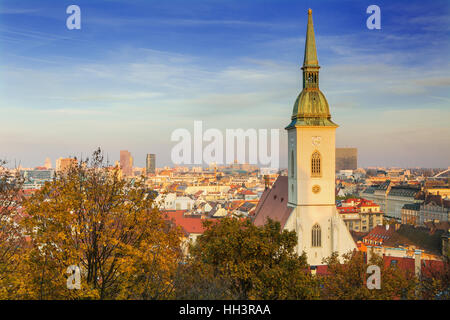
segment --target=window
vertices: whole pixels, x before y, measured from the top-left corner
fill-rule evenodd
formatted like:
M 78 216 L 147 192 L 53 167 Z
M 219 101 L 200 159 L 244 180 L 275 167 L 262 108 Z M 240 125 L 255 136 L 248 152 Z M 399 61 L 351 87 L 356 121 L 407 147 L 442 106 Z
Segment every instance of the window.
M 321 177 L 321 156 L 319 152 L 317 151 L 316 151 L 312 154 L 311 161 L 311 176 L 314 177 Z
M 321 229 L 319 225 L 317 224 L 315 224 L 312 228 L 312 247 L 321 247 Z
M 305 75 L 306 83 L 310 85 L 310 87 L 317 87 L 317 82 L 318 74 L 314 72 L 310 72 L 312 73 L 306 73 Z
M 294 178 L 295 175 L 294 170 L 295 165 L 294 164 L 294 154 L 292 149 L 291 151 L 291 162 L 290 160 L 291 165 L 290 169 L 291 173 L 291 177 Z

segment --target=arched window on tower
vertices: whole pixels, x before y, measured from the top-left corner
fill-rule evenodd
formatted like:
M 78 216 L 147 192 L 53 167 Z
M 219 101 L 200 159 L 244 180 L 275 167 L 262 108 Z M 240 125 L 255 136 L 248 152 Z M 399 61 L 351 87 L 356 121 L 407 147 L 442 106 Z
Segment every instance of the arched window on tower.
M 321 177 L 321 156 L 319 152 L 318 151 L 314 151 L 311 158 L 311 176 L 314 177 Z
M 321 229 L 319 225 L 319 224 L 316 223 L 312 228 L 312 239 L 311 244 L 312 242 L 312 247 L 321 247 Z

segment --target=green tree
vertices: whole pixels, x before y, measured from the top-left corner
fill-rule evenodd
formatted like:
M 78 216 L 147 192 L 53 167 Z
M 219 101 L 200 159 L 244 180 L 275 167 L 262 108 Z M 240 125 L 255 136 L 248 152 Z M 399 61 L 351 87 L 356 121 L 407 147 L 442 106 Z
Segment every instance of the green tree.
M 446 256 L 443 257 L 443 263 L 442 267 L 438 267 L 437 264 L 432 261 L 431 262 L 435 266 L 428 264 L 426 267 L 422 268 L 422 272 L 420 282 L 420 294 L 422 299 L 430 300 L 435 299 L 450 300 L 450 248 L 449 248 Z
M 322 288 L 321 295 L 322 299 L 337 300 L 356 300 L 379 299 L 385 300 L 396 299 L 411 299 L 415 297 L 416 280 L 413 274 L 392 266 L 385 266 L 381 257 L 374 255 L 373 254 L 369 264 L 366 263 L 363 253 L 359 251 L 355 251 L 343 255 L 341 260 L 336 253 L 325 259 L 323 263 L 328 265 L 327 270 L 327 275 L 321 277 Z M 380 267 L 381 275 L 381 289 L 368 289 L 366 280 L 369 276 L 367 269 L 369 265 L 376 265 Z
M 317 282 L 309 272 L 306 260 L 306 255 L 298 256 L 295 251 L 297 240 L 296 232 L 281 230 L 280 223 L 269 220 L 266 225 L 259 227 L 255 226 L 249 219 L 235 218 L 224 218 L 217 222 L 205 222 L 206 229 L 204 233 L 190 249 L 190 256 L 186 263 L 193 272 L 190 277 L 187 271 L 184 276 L 192 280 L 188 287 L 179 288 L 178 296 L 190 297 L 190 295 L 199 297 L 211 295 L 221 298 L 236 299 L 313 299 L 318 298 L 319 291 Z M 203 278 L 216 280 L 205 283 Z M 205 290 L 210 293 L 204 295 Z M 190 288 L 194 288 L 194 295 L 193 293 Z M 203 279 L 199 279 L 199 273 Z

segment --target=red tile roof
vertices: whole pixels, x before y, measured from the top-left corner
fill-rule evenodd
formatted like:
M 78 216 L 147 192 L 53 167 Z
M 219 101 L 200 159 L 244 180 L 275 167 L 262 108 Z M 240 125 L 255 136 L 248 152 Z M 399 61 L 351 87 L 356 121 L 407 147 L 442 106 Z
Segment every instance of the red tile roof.
M 370 241 L 375 241 L 376 243 L 374 244 L 380 245 L 385 241 L 389 239 L 395 231 L 395 230 L 394 226 L 390 226 L 389 229 L 386 229 L 386 226 L 377 226 L 371 230 L 368 235 L 363 238 L 363 242 L 366 243 L 371 244 Z
M 174 222 L 174 224 L 181 227 L 189 234 L 195 233 L 196 234 L 201 234 L 206 230 L 203 226 L 203 221 L 206 221 L 200 217 L 188 215 L 185 216 L 186 210 L 168 210 L 163 212 L 165 218 Z
M 268 218 L 280 222 L 282 228 L 283 228 L 289 217 L 293 209 L 293 208 L 287 206 L 288 198 L 288 176 L 279 176 L 272 187 L 265 190 L 260 199 L 256 208 L 255 213 L 255 217 L 254 224 L 257 226 L 264 225 L 267 221 Z
M 349 207 L 337 207 L 337 208 L 340 214 L 341 213 L 358 213 L 359 211 L 357 207 L 347 206 Z
M 401 257 L 383 256 L 383 261 L 385 268 L 395 264 L 400 270 L 409 271 L 414 274 L 415 270 L 415 262 L 414 258 L 405 257 Z M 429 277 L 433 273 L 435 274 L 444 271 L 444 265 L 443 261 L 433 260 L 421 260 L 421 272 L 424 277 Z M 316 274 L 324 276 L 329 275 L 327 265 L 320 265 L 316 267 Z M 392 261 L 396 261 L 393 263 Z
M 415 259 L 410 257 L 401 257 L 387 256 L 383 256 L 384 265 L 387 267 L 391 265 L 393 260 L 397 261 L 396 262 L 396 266 L 402 270 L 406 270 L 415 273 Z M 428 277 L 435 273 L 444 271 L 444 262 L 437 260 L 429 260 L 421 259 L 421 272 L 424 277 Z

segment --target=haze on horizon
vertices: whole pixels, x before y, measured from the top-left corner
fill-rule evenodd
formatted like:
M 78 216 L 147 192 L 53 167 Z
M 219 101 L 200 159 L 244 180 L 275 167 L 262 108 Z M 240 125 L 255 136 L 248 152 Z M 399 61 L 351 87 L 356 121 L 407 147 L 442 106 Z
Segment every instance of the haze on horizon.
M 450 164 L 450 64 L 449 60 L 450 4 L 444 0 L 423 3 L 419 1 L 323 1 L 277 1 L 197 0 L 193 1 L 97 0 L 75 0 L 82 10 L 82 30 L 67 30 L 66 25 L 68 3 L 49 0 L 4 1 L 0 5 L 0 158 L 20 162 L 25 168 L 42 165 L 46 157 L 51 157 L 54 166 L 56 157 L 90 155 L 99 145 L 112 162 L 119 159 L 119 150 L 130 150 L 137 166 L 143 167 L 146 153 L 157 154 L 157 167 L 171 165 L 170 150 L 176 143 L 170 141 L 171 133 L 178 128 L 185 128 L 192 132 L 194 120 L 202 120 L 205 128 L 280 129 L 280 167 L 286 168 L 287 139 L 283 128 L 289 123 L 294 101 L 301 90 L 301 70 L 308 8 L 312 7 L 320 71 L 320 87 L 329 103 L 333 121 L 340 125 L 337 131 L 337 147 L 358 147 L 358 166 L 447 168 Z M 381 30 L 368 30 L 366 7 L 376 3 L 381 9 Z

